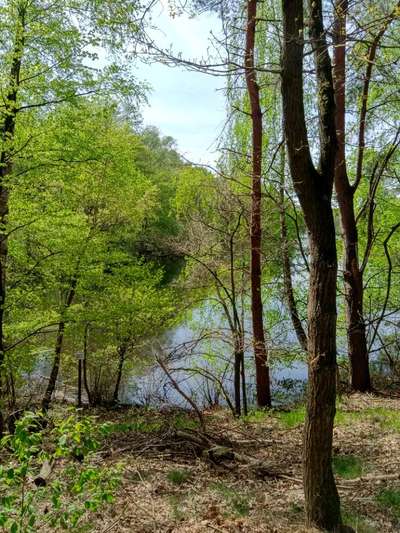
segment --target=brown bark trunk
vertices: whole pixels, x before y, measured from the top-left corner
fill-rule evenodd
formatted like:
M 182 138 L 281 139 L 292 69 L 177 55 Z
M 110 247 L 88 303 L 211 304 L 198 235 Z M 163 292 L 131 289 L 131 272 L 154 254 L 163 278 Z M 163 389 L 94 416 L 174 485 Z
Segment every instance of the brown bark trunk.
M 0 438 L 5 431 L 3 410 L 4 406 L 4 394 L 5 378 L 4 374 L 5 354 L 4 327 L 4 320 L 6 296 L 6 274 L 8 251 L 8 241 L 7 232 L 9 185 L 6 181 L 14 169 L 12 160 L 17 111 L 17 102 L 20 83 L 20 74 L 25 43 L 25 8 L 20 6 L 17 16 L 12 62 L 10 72 L 9 86 L 1 119 L 1 129 L 0 134 L 2 147 L 0 157 L 0 269 Z
M 43 411 L 47 411 L 49 409 L 52 397 L 55 390 L 58 377 L 61 360 L 61 356 L 63 345 L 64 335 L 66 322 L 64 317 L 65 313 L 71 305 L 75 296 L 77 281 L 77 275 L 75 274 L 71 282 L 67 297 L 62 313 L 61 320 L 58 327 L 53 363 L 52 368 L 46 390 L 42 402 L 42 407 Z
M 236 416 L 241 416 L 241 371 L 242 355 L 239 347 L 236 340 L 235 342 L 234 359 L 234 392 L 235 412 Z
M 331 203 L 336 153 L 335 108 L 331 64 L 324 32 L 321 0 L 309 0 L 310 26 L 310 38 L 314 54 L 318 86 L 318 98 L 320 129 L 320 158 L 318 170 L 314 166 L 310 152 L 304 114 L 303 69 L 304 29 L 302 0 L 283 0 L 284 40 L 282 63 L 282 87 L 284 126 L 293 183 L 301 204 L 309 234 L 311 259 L 308 312 L 308 361 L 309 373 L 307 411 L 304 433 L 303 470 L 306 514 L 307 525 L 330 531 L 341 530 L 340 502 L 331 466 L 333 425 L 335 413 L 336 377 L 336 288 L 337 264 L 335 229 Z
M 122 380 L 123 368 L 126 354 L 128 346 L 125 342 L 118 347 L 118 363 L 117 376 L 113 396 L 113 404 L 117 404 L 119 400 L 119 395 L 120 385 Z
M 243 348 L 242 348 L 241 353 L 241 379 L 242 393 L 243 411 L 243 415 L 247 417 L 248 411 L 247 393 L 246 384 L 245 361 L 244 351 Z M 242 346 L 243 346 L 244 343 L 242 341 Z
M 83 381 L 85 390 L 87 395 L 88 401 L 89 406 L 92 406 L 92 400 L 90 391 L 87 378 L 87 364 L 88 346 L 89 324 L 85 324 L 84 336 L 84 340 L 83 351 L 84 355 L 83 364 Z
M 363 276 L 360 268 L 358 254 L 358 234 L 354 206 L 354 196 L 355 188 L 351 186 L 347 173 L 345 147 L 345 120 L 346 108 L 345 99 L 346 67 L 346 18 L 348 7 L 348 0 L 337 0 L 335 8 L 335 17 L 334 34 L 335 38 L 334 57 L 334 78 L 336 109 L 336 128 L 338 144 L 335 172 L 335 188 L 340 211 L 342 231 L 344 246 L 344 275 L 348 349 L 351 371 L 351 385 L 353 390 L 363 392 L 368 391 L 371 387 L 365 324 L 363 310 Z
M 307 336 L 304 330 L 301 320 L 299 316 L 293 288 L 291 267 L 286 219 L 285 198 L 285 163 L 284 146 L 282 146 L 281 178 L 280 195 L 280 218 L 281 240 L 283 279 L 285 296 L 291 319 L 296 336 L 301 347 L 305 351 L 307 351 Z
M 270 380 L 269 376 L 268 355 L 265 339 L 263 321 L 263 307 L 261 291 L 261 244 L 262 240 L 261 219 L 261 196 L 262 146 L 262 115 L 254 59 L 256 25 L 257 7 L 257 0 L 249 0 L 247 4 L 247 18 L 245 63 L 246 81 L 251 110 L 252 130 L 252 185 L 251 208 L 251 303 L 253 334 L 253 339 L 256 373 L 256 382 L 257 402 L 259 407 L 267 407 L 271 405 Z

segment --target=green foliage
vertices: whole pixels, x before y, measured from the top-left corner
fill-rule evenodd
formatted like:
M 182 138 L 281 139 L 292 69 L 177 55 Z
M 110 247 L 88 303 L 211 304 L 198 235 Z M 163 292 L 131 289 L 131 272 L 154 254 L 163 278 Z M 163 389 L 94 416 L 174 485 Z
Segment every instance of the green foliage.
M 242 417 L 241 419 L 246 423 L 254 423 L 263 422 L 270 416 L 270 412 L 268 410 L 264 409 L 255 409 L 249 411 L 248 415 Z
M 17 421 L 14 434 L 4 436 L 0 443 L 1 453 L 8 463 L 0 466 L 0 525 L 4 530 L 19 533 L 34 532 L 45 526 L 53 528 L 75 529 L 84 523 L 86 515 L 113 501 L 113 493 L 119 482 L 118 471 L 92 465 L 90 461 L 92 455 L 100 446 L 100 436 L 105 428 L 97 425 L 92 417 L 86 417 L 71 413 L 65 420 L 55 420 L 53 430 L 41 429 L 47 421 L 40 414 L 27 413 Z M 44 486 L 34 487 L 31 480 L 37 476 L 44 460 L 55 465 L 58 474 L 51 477 Z
M 225 501 L 228 505 L 231 510 L 235 515 L 244 517 L 249 515 L 251 509 L 251 505 L 249 497 L 245 494 L 229 486 L 222 482 L 218 482 L 213 485 L 214 490 L 223 497 Z
M 337 455 L 333 457 L 332 461 L 334 472 L 341 477 L 345 479 L 351 479 L 359 477 L 364 473 L 364 467 L 362 461 L 360 458 L 353 455 Z
M 278 419 L 285 427 L 290 428 L 296 427 L 304 423 L 305 418 L 306 410 L 304 406 L 299 407 L 295 408 L 288 411 L 281 411 L 276 414 Z
M 190 479 L 191 475 L 191 472 L 186 470 L 182 470 L 174 469 L 175 470 L 170 470 L 167 475 L 167 479 L 172 483 L 175 485 L 181 485 Z
M 184 495 L 178 494 L 174 494 L 170 496 L 169 497 L 169 502 L 172 509 L 172 514 L 174 519 L 179 522 L 180 521 L 184 520 L 184 519 L 186 515 L 184 507 L 185 499 Z
M 121 433 L 133 431 L 143 433 L 149 433 L 157 431 L 161 428 L 161 422 L 155 421 L 151 421 L 145 417 L 139 417 L 132 422 L 110 423 L 108 430 L 111 433 Z
M 174 416 L 173 421 L 172 420 L 173 426 L 177 429 L 195 429 L 199 427 L 199 421 L 187 415 L 183 414 L 176 414 L 178 415 Z
M 379 505 L 385 510 L 389 509 L 390 511 L 397 520 L 400 520 L 400 490 L 396 489 L 391 489 L 387 488 L 389 489 L 384 489 L 377 494 L 376 499 Z
M 383 429 L 387 429 L 399 432 L 400 430 L 400 417 L 398 411 L 393 409 L 382 407 L 373 407 L 375 408 L 370 408 L 359 411 L 345 411 L 339 408 L 337 410 L 335 419 L 335 423 L 339 425 L 348 425 L 352 423 L 352 421 L 362 419 L 374 424 L 378 425 Z
M 370 523 L 368 519 L 355 512 L 344 510 L 342 514 L 343 523 L 353 528 L 356 533 L 378 533 L 378 529 L 372 525 Z

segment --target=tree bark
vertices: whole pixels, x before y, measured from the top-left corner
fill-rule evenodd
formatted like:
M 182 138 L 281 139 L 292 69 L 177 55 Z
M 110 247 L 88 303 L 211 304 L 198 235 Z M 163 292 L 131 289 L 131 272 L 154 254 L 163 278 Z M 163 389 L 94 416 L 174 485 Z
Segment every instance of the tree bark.
M 235 340 L 234 361 L 234 392 L 235 408 L 235 412 L 236 416 L 241 416 L 241 374 L 242 358 L 242 354 Z
M 49 409 L 52 397 L 55 390 L 58 377 L 61 360 L 61 356 L 63 345 L 64 335 L 66 323 L 65 320 L 65 313 L 71 305 L 75 297 L 77 281 L 77 273 L 75 273 L 72 279 L 65 304 L 64 305 L 61 315 L 61 320 L 59 324 L 57 333 L 54 356 L 52 368 L 46 390 L 42 402 L 42 408 L 45 413 Z
M 119 400 L 119 392 L 120 386 L 122 379 L 123 368 L 125 360 L 126 353 L 128 348 L 128 343 L 122 343 L 118 348 L 117 353 L 118 351 L 118 363 L 117 376 L 113 396 L 113 404 L 117 404 Z
M 262 145 L 263 134 L 262 127 L 262 114 L 254 58 L 257 9 L 257 0 L 249 0 L 247 4 L 247 16 L 245 62 L 246 83 L 250 102 L 252 127 L 252 174 L 251 217 L 251 303 L 254 351 L 255 358 L 257 402 L 259 407 L 270 407 L 271 401 L 270 382 L 268 360 L 268 353 L 265 340 L 263 320 L 263 307 L 261 291 L 261 246 L 262 240 L 261 217 L 261 197 Z
M 283 277 L 284 289 L 285 296 L 291 319 L 296 336 L 301 347 L 305 351 L 307 351 L 307 337 L 298 313 L 297 304 L 295 299 L 292 278 L 291 264 L 290 260 L 288 236 L 286 220 L 285 197 L 285 155 L 284 146 L 281 147 L 281 155 L 282 159 L 281 164 L 280 205 L 280 220 L 281 242 Z
M 85 326 L 84 335 L 83 354 L 84 352 L 83 367 L 83 382 L 85 390 L 87 395 L 88 401 L 89 406 L 92 406 L 92 401 L 90 389 L 88 384 L 87 375 L 87 364 L 88 346 L 89 324 L 90 323 L 86 323 Z
M 351 386 L 353 390 L 364 392 L 371 389 L 366 331 L 363 308 L 363 274 L 360 267 L 358 253 L 358 234 L 354 206 L 354 199 L 355 189 L 350 183 L 347 172 L 345 148 L 345 126 L 346 106 L 345 102 L 346 70 L 346 22 L 348 6 L 348 0 L 337 0 L 335 7 L 334 42 L 334 82 L 336 106 L 336 127 L 338 146 L 335 171 L 335 188 L 340 212 L 344 250 L 344 271 L 345 297 L 347 329 L 348 352 L 351 370 Z
M 294 186 L 303 210 L 310 240 L 310 270 L 308 316 L 308 391 L 307 410 L 304 433 L 303 470 L 306 516 L 307 525 L 330 531 L 341 530 L 340 502 L 331 466 L 333 426 L 335 411 L 336 383 L 336 293 L 337 259 L 334 221 L 331 203 L 336 155 L 335 108 L 331 63 L 324 31 L 321 0 L 309 0 L 310 37 L 315 59 L 318 88 L 320 152 L 318 170 L 314 166 L 310 152 L 304 112 L 303 73 L 304 28 L 302 0 L 282 0 L 284 38 L 282 62 L 282 87 L 284 126 L 289 158 L 289 163 Z
M 3 410 L 4 406 L 4 394 L 5 378 L 4 374 L 5 354 L 4 325 L 6 294 L 6 274 L 8 251 L 8 237 L 7 233 L 9 188 L 8 179 L 13 169 L 13 161 L 12 161 L 17 112 L 17 103 L 20 84 L 20 75 L 25 43 L 25 6 L 18 6 L 11 68 L 10 69 L 9 85 L 1 118 L 0 133 L 1 142 L 0 165 L 0 438 L 5 431 Z

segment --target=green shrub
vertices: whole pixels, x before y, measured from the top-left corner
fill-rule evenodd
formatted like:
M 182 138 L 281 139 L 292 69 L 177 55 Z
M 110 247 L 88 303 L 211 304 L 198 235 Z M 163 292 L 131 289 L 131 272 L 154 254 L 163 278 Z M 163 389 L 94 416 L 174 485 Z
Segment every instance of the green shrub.
M 338 455 L 333 457 L 333 469 L 335 473 L 343 478 L 347 479 L 351 479 L 356 478 L 361 476 L 363 472 L 363 467 L 362 462 L 359 457 L 351 455 Z
M 45 526 L 55 529 L 61 528 L 75 531 L 81 526 L 87 513 L 98 510 L 102 505 L 113 501 L 113 493 L 119 481 L 118 471 L 98 467 L 90 464 L 90 458 L 99 447 L 102 434 L 106 428 L 96 424 L 92 417 L 79 416 L 74 412 L 65 418 L 54 422 L 54 427 L 49 430 L 43 429 L 43 415 L 34 413 L 26 413 L 16 424 L 14 435 L 6 435 L 0 442 L 0 456 L 7 459 L 7 464 L 0 465 L 0 527 L 12 533 L 25 533 L 38 531 Z M 52 481 L 50 477 L 44 486 L 35 487 L 31 481 L 36 478 L 44 461 L 54 464 L 57 471 L 56 479 Z

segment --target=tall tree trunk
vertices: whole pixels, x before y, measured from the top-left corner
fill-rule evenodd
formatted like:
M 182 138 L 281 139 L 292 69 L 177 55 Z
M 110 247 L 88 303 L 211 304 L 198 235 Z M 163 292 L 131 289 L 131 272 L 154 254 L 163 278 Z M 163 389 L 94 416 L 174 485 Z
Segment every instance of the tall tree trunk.
M 290 260 L 288 236 L 286 220 L 285 197 L 285 149 L 283 144 L 281 151 L 281 172 L 280 195 L 280 224 L 283 278 L 285 296 L 291 319 L 296 336 L 301 347 L 305 351 L 307 351 L 307 337 L 298 313 L 297 304 L 295 299 L 292 278 L 291 264 Z
M 43 411 L 47 411 L 49 409 L 52 397 L 55 390 L 58 377 L 61 360 L 61 356 L 63 345 L 64 335 L 66 322 L 65 321 L 65 313 L 69 308 L 74 300 L 77 282 L 77 273 L 75 273 L 70 286 L 65 304 L 62 311 L 57 333 L 55 348 L 53 363 L 47 386 L 42 402 L 42 407 Z
M 309 235 L 311 264 L 310 271 L 308 314 L 308 398 L 304 435 L 303 468 L 306 516 L 307 525 L 330 531 L 341 530 L 340 502 L 331 466 L 333 426 L 335 412 L 336 378 L 336 287 L 337 266 L 335 228 L 331 204 L 336 154 L 335 109 L 331 63 L 324 31 L 321 0 L 309 0 L 310 28 L 310 37 L 315 59 L 318 88 L 318 99 L 320 130 L 320 153 L 319 168 L 315 169 L 310 152 L 304 112 L 303 74 L 304 27 L 302 0 L 282 0 L 284 39 L 282 62 L 282 87 L 284 126 L 293 183 L 302 207 Z
M 249 0 L 247 4 L 247 17 L 245 63 L 246 83 L 250 102 L 252 126 L 252 185 L 251 208 L 251 303 L 253 334 L 253 339 L 256 373 L 256 382 L 257 402 L 259 407 L 267 407 L 271 405 L 270 379 L 269 375 L 268 354 L 265 340 L 263 320 L 263 307 L 261 291 L 261 246 L 262 240 L 261 217 L 261 197 L 262 145 L 263 134 L 262 129 L 262 114 L 254 59 L 257 9 L 257 0 Z
M 25 43 L 25 6 L 18 6 L 14 42 L 8 89 L 6 95 L 3 112 L 1 114 L 0 136 L 1 140 L 0 167 L 0 438 L 4 432 L 4 401 L 5 371 L 4 373 L 5 355 L 4 324 L 6 300 L 6 275 L 8 251 L 8 236 L 7 232 L 9 187 L 8 179 L 13 169 L 13 148 L 15 133 L 17 110 L 17 103 L 20 84 L 20 75 Z
M 337 0 L 335 7 L 335 14 L 334 35 L 335 39 L 334 56 L 334 80 L 336 107 L 336 126 L 338 145 L 335 172 L 335 188 L 340 211 L 342 231 L 344 246 L 344 277 L 348 348 L 351 370 L 351 385 L 353 390 L 364 392 L 371 388 L 365 323 L 363 309 L 363 275 L 359 265 L 358 250 L 358 234 L 354 206 L 354 194 L 356 189 L 350 184 L 347 172 L 345 148 L 345 124 L 346 106 L 345 102 L 346 66 L 346 19 L 348 7 L 348 0 Z

